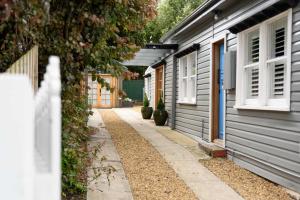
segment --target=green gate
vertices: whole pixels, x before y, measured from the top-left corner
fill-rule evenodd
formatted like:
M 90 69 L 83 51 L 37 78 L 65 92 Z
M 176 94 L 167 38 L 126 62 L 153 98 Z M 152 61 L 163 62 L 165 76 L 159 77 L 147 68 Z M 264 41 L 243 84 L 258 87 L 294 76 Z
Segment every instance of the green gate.
M 137 101 L 141 101 L 143 100 L 143 96 L 144 80 L 123 80 L 123 91 L 125 91 L 128 97 L 133 100 Z

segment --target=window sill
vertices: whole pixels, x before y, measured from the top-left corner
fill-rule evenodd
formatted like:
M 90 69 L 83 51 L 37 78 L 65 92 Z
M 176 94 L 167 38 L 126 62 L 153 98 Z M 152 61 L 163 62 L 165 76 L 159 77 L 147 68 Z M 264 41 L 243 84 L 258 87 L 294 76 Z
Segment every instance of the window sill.
M 181 101 L 177 101 L 178 104 L 187 105 L 196 105 L 196 102 L 191 102 Z
M 290 108 L 288 107 L 282 107 L 266 106 L 260 106 L 244 105 L 235 105 L 234 108 L 242 110 L 261 110 L 272 111 L 276 111 L 289 112 L 290 110 Z

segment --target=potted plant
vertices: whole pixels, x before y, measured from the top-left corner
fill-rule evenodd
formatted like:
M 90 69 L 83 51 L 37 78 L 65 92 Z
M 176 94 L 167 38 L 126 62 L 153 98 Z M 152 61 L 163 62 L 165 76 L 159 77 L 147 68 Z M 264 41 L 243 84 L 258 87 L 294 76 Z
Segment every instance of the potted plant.
M 151 107 L 149 107 L 149 100 L 145 92 L 144 96 L 143 107 L 142 106 L 141 111 L 143 119 L 151 119 L 152 114 L 153 112 L 153 108 Z
M 133 107 L 134 103 L 134 101 L 132 99 L 128 98 L 126 92 L 122 91 L 124 90 L 120 90 L 118 91 L 119 101 L 119 107 Z
M 168 117 L 168 114 L 166 110 L 165 111 L 165 106 L 162 99 L 162 95 L 161 94 L 157 107 L 158 108 L 154 111 L 153 116 L 155 123 L 158 126 L 164 126 Z
M 122 100 L 122 107 L 133 107 L 134 103 L 135 102 L 131 99 L 127 97 L 126 98 Z

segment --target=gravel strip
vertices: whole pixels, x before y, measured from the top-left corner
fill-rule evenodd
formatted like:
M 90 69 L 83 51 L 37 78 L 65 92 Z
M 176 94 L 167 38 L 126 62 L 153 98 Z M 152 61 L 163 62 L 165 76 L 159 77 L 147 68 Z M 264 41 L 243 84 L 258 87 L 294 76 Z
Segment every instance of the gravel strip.
M 121 119 L 111 110 L 102 110 L 101 113 L 104 122 L 108 131 L 111 135 L 117 150 L 121 158 L 125 173 L 130 183 L 133 194 L 135 200 L 192 200 L 197 199 L 194 194 L 178 176 L 170 166 L 166 162 L 155 148 L 145 139 L 138 134 L 135 129 Z
M 280 186 L 273 183 L 247 170 L 240 167 L 229 160 L 225 159 L 217 158 L 207 160 L 200 160 L 201 163 L 212 172 L 231 187 L 241 195 L 244 199 L 249 200 L 292 200 L 285 190 Z

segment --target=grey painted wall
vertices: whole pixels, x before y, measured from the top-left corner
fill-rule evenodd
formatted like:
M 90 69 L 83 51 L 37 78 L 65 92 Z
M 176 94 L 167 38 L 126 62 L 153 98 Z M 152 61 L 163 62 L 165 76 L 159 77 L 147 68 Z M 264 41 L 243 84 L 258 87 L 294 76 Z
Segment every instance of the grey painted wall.
M 235 162 L 252 171 L 273 181 L 300 192 L 300 4 L 293 10 L 292 65 L 291 88 L 291 112 L 283 112 L 248 110 L 238 110 L 233 107 L 235 103 L 235 90 L 226 91 L 226 148 L 230 150 L 229 155 Z M 247 0 L 243 1 L 237 1 L 228 8 L 223 10 L 223 17 L 213 25 L 211 22 L 205 22 L 184 34 L 178 35 L 173 42 L 179 43 L 179 51 L 194 43 L 200 43 L 200 48 L 197 54 L 198 58 L 197 73 L 197 105 L 188 105 L 176 104 L 175 126 L 176 130 L 200 137 L 205 141 L 209 141 L 209 119 L 210 65 L 210 42 L 213 38 L 225 33 L 232 23 L 232 21 L 257 8 L 266 1 L 260 0 L 254 1 Z M 172 77 L 173 61 L 171 55 L 167 60 L 165 71 L 165 100 L 167 109 L 171 114 L 172 92 Z M 236 35 L 232 34 L 227 34 L 227 47 L 230 51 L 236 49 Z M 178 78 L 177 80 L 176 95 L 178 101 Z
M 173 72 L 172 74 L 173 66 L 173 56 L 168 56 L 166 59 L 166 64 L 164 67 L 164 91 L 165 103 L 165 107 L 168 112 L 169 116 L 168 123 L 169 126 L 171 126 L 171 120 L 173 116 L 172 115 L 172 90 Z

